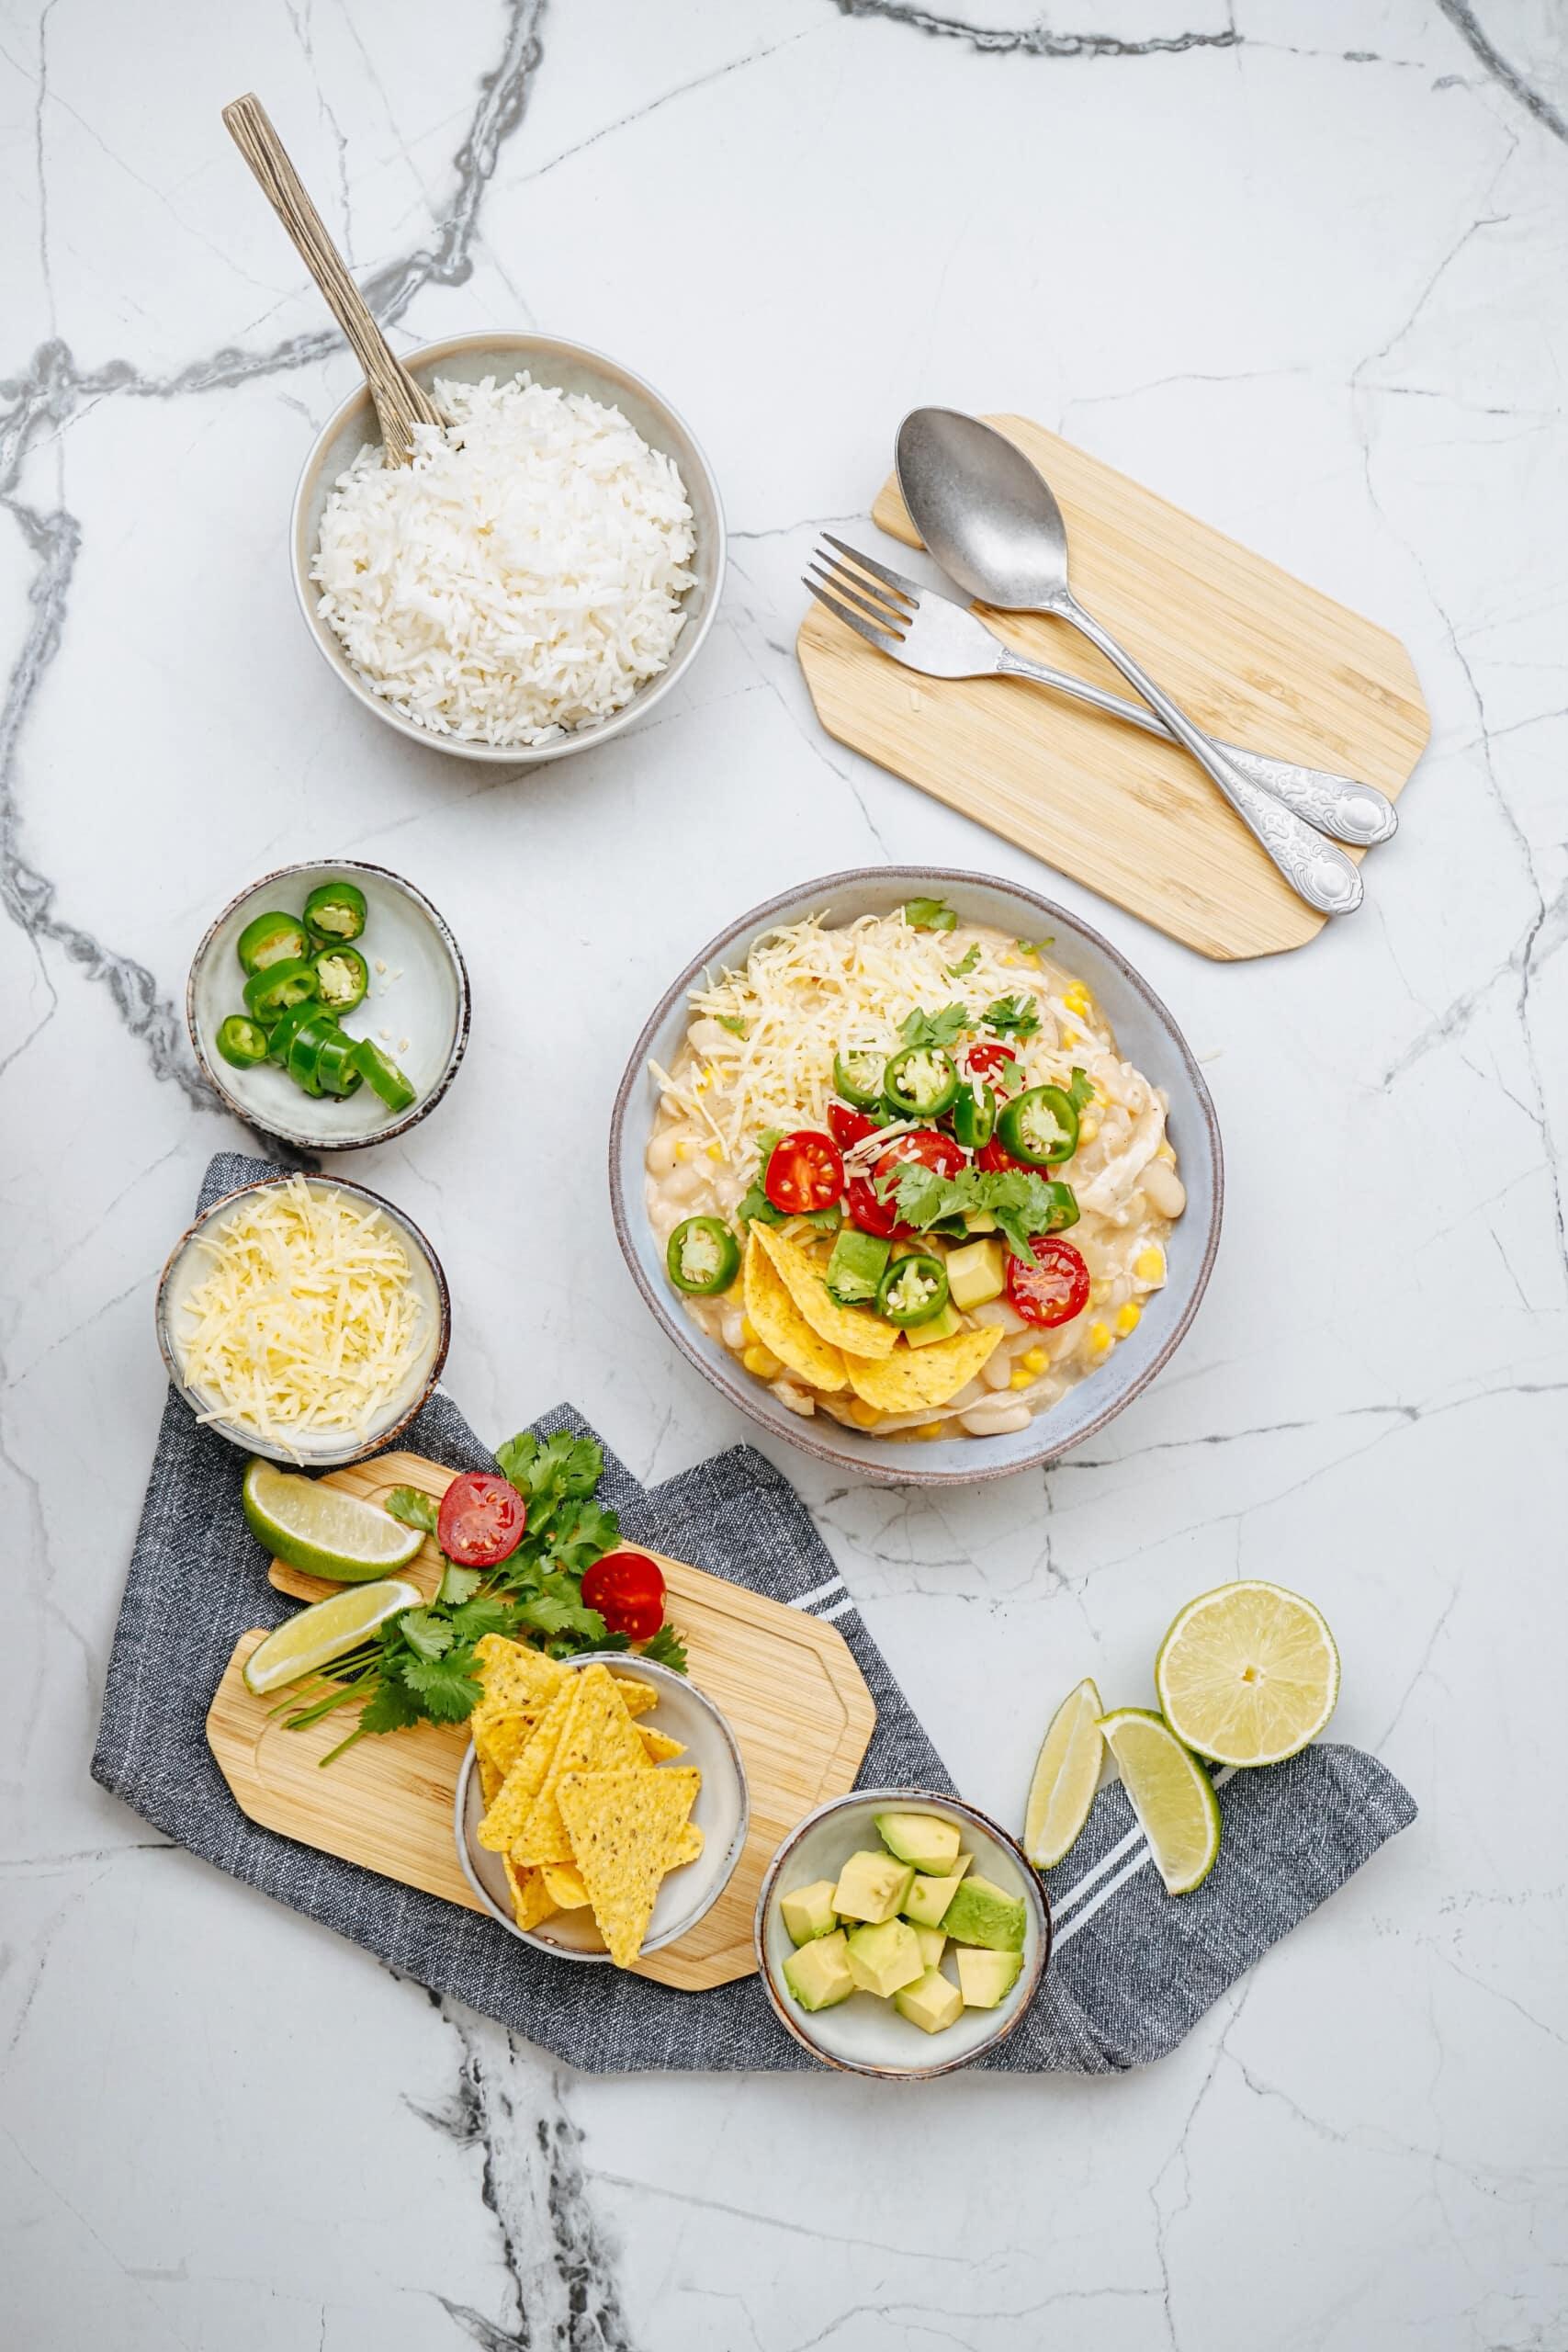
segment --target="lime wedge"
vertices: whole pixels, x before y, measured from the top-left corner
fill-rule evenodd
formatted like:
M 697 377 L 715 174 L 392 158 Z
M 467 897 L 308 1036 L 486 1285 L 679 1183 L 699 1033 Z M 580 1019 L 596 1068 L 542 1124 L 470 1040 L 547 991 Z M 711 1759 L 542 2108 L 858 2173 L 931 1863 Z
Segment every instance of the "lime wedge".
M 424 1540 L 422 1531 L 406 1527 L 382 1509 L 335 1487 L 284 1471 L 266 1460 L 254 1458 L 247 1466 L 243 1485 L 243 1509 L 251 1530 L 274 1556 L 299 1571 L 341 1583 L 361 1582 L 382 1577 L 411 1563 Z
M 1063 1702 L 1050 1722 L 1039 1755 L 1027 1801 L 1023 1841 L 1026 1857 L 1036 1869 L 1045 1870 L 1063 1860 L 1083 1829 L 1096 1792 L 1103 1755 L 1103 1741 L 1099 1722 L 1104 1708 L 1094 1681 L 1086 1678 Z
M 1221 1847 L 1221 1818 L 1218 1802 L 1208 1774 L 1157 1713 L 1126 1707 L 1101 1716 L 1099 1727 L 1121 1771 L 1122 1779 L 1168 1892 L 1177 1895 L 1193 1891 L 1209 1874 Z
M 1194 1600 L 1180 1612 L 1165 1637 L 1156 1666 L 1156 1689 L 1166 1721 L 1188 1747 L 1216 1762 L 1250 1767 L 1280 1761 L 1299 1752 L 1325 1727 L 1337 1703 L 1340 1671 L 1337 1651 L 1324 1616 L 1303 1598 L 1266 1581 L 1232 1583 Z
M 321 1669 L 356 1647 L 389 1617 L 419 1604 L 422 1597 L 417 1588 L 401 1579 L 388 1579 L 342 1591 L 304 1609 L 280 1625 L 252 1653 L 242 1672 L 247 1688 L 261 1696 Z

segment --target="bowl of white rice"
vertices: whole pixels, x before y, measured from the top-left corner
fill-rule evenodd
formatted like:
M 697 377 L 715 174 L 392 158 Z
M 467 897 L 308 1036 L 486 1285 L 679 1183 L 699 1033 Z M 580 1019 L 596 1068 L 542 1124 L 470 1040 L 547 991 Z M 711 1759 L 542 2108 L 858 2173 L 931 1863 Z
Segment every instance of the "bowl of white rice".
M 304 466 L 295 500 L 290 543 L 299 605 L 321 654 L 362 705 L 410 740 L 468 759 L 518 768 L 605 742 L 647 715 L 697 654 L 716 611 L 727 543 L 718 490 L 703 452 L 682 420 L 651 387 L 610 358 L 558 338 L 493 331 L 443 340 L 405 355 L 404 363 L 437 401 L 445 424 L 420 428 L 412 466 L 386 467 L 369 388 L 362 384 L 326 424 Z

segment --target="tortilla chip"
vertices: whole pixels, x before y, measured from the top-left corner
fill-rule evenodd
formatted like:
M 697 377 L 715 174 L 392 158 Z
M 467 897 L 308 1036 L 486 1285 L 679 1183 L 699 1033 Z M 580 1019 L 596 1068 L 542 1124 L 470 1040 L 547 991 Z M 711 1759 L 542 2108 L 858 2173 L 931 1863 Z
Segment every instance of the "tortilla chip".
M 649 1762 L 655 1765 L 673 1758 L 686 1753 L 684 1744 L 652 1728 L 639 1728 L 638 1736 Z
M 955 1396 L 976 1377 L 1003 1336 L 998 1327 L 987 1327 L 958 1333 L 920 1350 L 900 1349 L 882 1363 L 848 1360 L 848 1376 L 857 1396 L 890 1414 L 939 1407 Z
M 575 1864 L 544 1865 L 539 1873 L 547 1891 L 558 1909 L 573 1909 L 586 1906 L 590 1898 Z
M 489 1850 L 507 1852 L 523 1828 L 550 1768 L 559 1738 L 579 1695 L 576 1677 L 567 1677 L 509 1772 L 499 1792 L 476 1831 L 477 1841 Z
M 825 1394 L 841 1391 L 846 1385 L 845 1360 L 839 1349 L 823 1340 L 801 1314 L 773 1261 L 759 1243 L 760 1226 L 751 1224 L 744 1264 L 744 1308 L 761 1342 L 796 1376 Z
M 496 1705 L 501 1711 L 541 1707 L 556 1694 L 568 1669 L 538 1649 L 491 1634 L 483 1635 L 476 1645 L 486 1703 Z
M 502 1858 L 518 1927 L 527 1931 L 537 1926 L 558 1907 L 546 1884 L 542 1872 L 517 1869 L 507 1856 Z
M 897 1340 L 897 1330 L 863 1307 L 843 1308 L 829 1295 L 821 1272 L 804 1247 L 755 1222 L 750 1229 L 778 1274 L 794 1305 L 816 1334 L 842 1352 L 877 1360 L 889 1355 Z
M 492 1804 L 502 1786 L 504 1775 L 488 1758 L 482 1749 L 479 1749 L 477 1760 L 482 1796 L 487 1810 Z
M 694 1769 L 676 1767 L 653 1770 L 643 1769 L 566 1774 L 558 1785 L 558 1803 L 593 1914 L 613 1961 L 628 1969 L 638 1957 L 660 1883 L 671 1864 L 676 1842 L 700 1787 L 701 1774 Z
M 504 1778 L 510 1771 L 542 1718 L 543 1709 L 519 1709 L 487 1714 L 483 1707 L 475 1710 L 468 1724 L 477 1751 Z
M 642 1745 L 611 1675 L 603 1665 L 590 1665 L 576 1673 L 577 1704 L 566 1724 L 534 1805 L 511 1845 L 512 1859 L 521 1866 L 572 1861 L 573 1847 L 556 1799 L 562 1778 L 572 1773 L 603 1773 L 623 1769 L 649 1769 Z
M 647 1712 L 658 1704 L 660 1694 L 657 1686 L 624 1676 L 615 1676 L 613 1679 L 629 1714 L 635 1716 Z
M 681 1832 L 668 1866 L 670 1870 L 688 1864 L 700 1857 L 705 1842 L 703 1831 L 697 1824 L 689 1820 Z

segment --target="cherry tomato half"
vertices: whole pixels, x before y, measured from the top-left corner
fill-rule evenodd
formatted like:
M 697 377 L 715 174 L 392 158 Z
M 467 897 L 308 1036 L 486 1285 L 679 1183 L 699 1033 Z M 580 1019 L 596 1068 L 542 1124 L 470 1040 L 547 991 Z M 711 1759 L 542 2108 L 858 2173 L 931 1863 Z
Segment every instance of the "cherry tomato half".
M 454 1479 L 438 1506 L 437 1539 L 444 1555 L 462 1566 L 482 1568 L 496 1566 L 510 1556 L 520 1545 L 526 1528 L 526 1507 L 521 1495 L 507 1480 L 491 1473 L 468 1473 Z
M 581 1592 L 585 1604 L 602 1613 L 608 1630 L 637 1642 L 647 1641 L 659 1631 L 664 1618 L 665 1580 L 656 1562 L 643 1554 L 625 1549 L 604 1556 L 584 1572 Z
M 854 1178 L 849 1186 L 848 1205 L 850 1217 L 860 1228 L 881 1238 L 908 1238 L 914 1230 L 898 1219 L 895 1207 L 877 1197 L 874 1183 L 894 1174 L 900 1165 L 921 1163 L 946 1176 L 955 1176 L 967 1163 L 964 1152 L 953 1138 L 932 1129 L 914 1129 L 897 1136 L 876 1162 L 873 1179 Z
M 978 1152 L 976 1165 L 985 1171 L 991 1172 L 1025 1168 L 1026 1164 L 1010 1155 L 995 1136 Z
M 877 1121 L 863 1112 L 834 1102 L 829 1106 L 827 1116 L 831 1135 L 842 1152 L 847 1152 L 857 1143 L 876 1131 Z
M 1030 1245 L 1035 1262 L 1032 1267 L 1010 1253 L 1005 1276 L 1009 1301 L 1028 1324 L 1049 1329 L 1066 1323 L 1080 1314 L 1088 1302 L 1090 1285 L 1089 1271 L 1082 1255 L 1070 1244 L 1054 1236 L 1032 1237 Z
M 985 1041 L 970 1046 L 964 1051 L 964 1059 L 969 1074 L 982 1078 L 995 1084 L 998 1072 L 1004 1072 L 1017 1061 L 1013 1049 L 998 1042 Z
M 764 1190 L 771 1204 L 786 1215 L 804 1215 L 827 1207 L 840 1200 L 843 1188 L 843 1165 L 841 1153 L 830 1136 L 818 1131 L 801 1130 L 784 1136 L 770 1155 L 764 1177 Z

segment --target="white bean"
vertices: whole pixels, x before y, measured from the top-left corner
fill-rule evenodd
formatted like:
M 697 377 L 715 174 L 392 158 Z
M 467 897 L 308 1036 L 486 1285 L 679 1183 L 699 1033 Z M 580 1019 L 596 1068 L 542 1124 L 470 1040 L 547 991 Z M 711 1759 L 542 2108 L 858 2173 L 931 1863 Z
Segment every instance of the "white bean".
M 676 1165 L 676 1146 L 679 1138 L 676 1131 L 671 1128 L 655 1135 L 649 1143 L 645 1155 L 645 1164 L 649 1173 L 657 1178 L 667 1177 Z
M 1010 1305 L 998 1299 L 981 1304 L 971 1310 L 976 1323 L 986 1327 L 998 1328 L 1005 1333 L 1021 1333 L 1030 1328 Z
M 1153 1159 L 1142 1171 L 1142 1186 L 1145 1198 L 1156 1215 L 1173 1219 L 1183 1214 L 1187 1197 L 1185 1187 L 1174 1169 L 1163 1161 Z
M 724 1310 L 721 1326 L 723 1342 L 731 1351 L 739 1353 L 744 1342 L 743 1317 L 739 1308 L 731 1308 Z
M 966 1410 L 959 1417 L 965 1430 L 976 1437 L 1013 1433 L 1027 1427 L 1032 1418 L 1029 1407 L 1022 1405 L 1007 1406 L 998 1403 L 976 1406 Z
M 688 1204 L 694 1200 L 704 1185 L 704 1171 L 699 1164 L 693 1164 L 675 1168 L 664 1181 L 663 1191 L 666 1199 L 678 1204 Z
M 788 1380 L 781 1379 L 772 1384 L 772 1392 L 787 1409 L 803 1418 L 813 1418 L 816 1409 L 815 1399 L 809 1391 Z
M 996 1349 L 982 1368 L 980 1378 L 990 1390 L 1002 1390 L 1008 1386 L 1011 1378 L 1012 1366 L 1007 1348 L 1004 1343 Z

